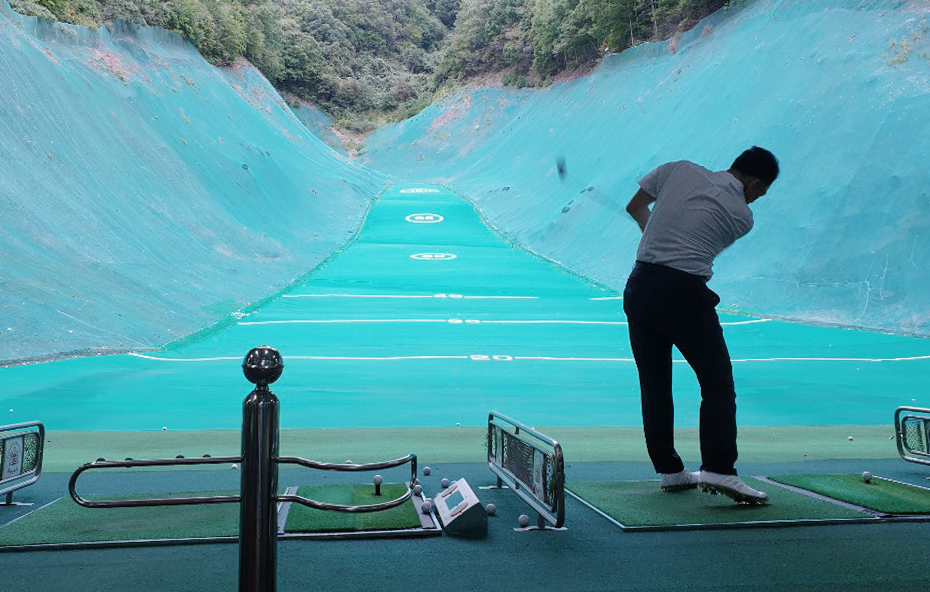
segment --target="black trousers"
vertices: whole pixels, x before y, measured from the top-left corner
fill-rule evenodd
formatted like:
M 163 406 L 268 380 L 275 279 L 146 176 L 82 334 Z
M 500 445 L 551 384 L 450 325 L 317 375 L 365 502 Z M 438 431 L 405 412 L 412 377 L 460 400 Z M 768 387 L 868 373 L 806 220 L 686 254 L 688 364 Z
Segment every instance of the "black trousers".
M 643 421 L 648 452 L 657 473 L 675 473 L 685 468 L 674 446 L 674 407 L 672 389 L 672 346 L 677 347 L 694 371 L 700 384 L 702 401 L 700 409 L 700 441 L 703 470 L 734 475 L 737 456 L 736 399 L 731 362 L 715 307 L 721 299 L 707 287 L 705 278 L 660 265 L 637 262 L 628 280 L 624 293 L 624 310 L 628 318 L 630 340 L 640 379 Z

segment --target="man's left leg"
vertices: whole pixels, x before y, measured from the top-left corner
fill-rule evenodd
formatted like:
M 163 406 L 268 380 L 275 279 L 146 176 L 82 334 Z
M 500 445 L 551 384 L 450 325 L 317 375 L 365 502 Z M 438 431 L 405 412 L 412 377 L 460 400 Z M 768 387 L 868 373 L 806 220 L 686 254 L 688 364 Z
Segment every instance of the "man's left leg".
M 691 312 L 688 321 L 681 325 L 675 343 L 694 371 L 701 386 L 700 437 L 702 456 L 702 469 L 699 487 L 706 491 L 725 494 L 737 501 L 758 504 L 767 502 L 767 494 L 749 487 L 736 476 L 735 464 L 737 457 L 736 397 L 731 363 L 722 328 L 714 307 L 719 300 L 714 293 L 707 289 L 712 298 L 707 306 Z

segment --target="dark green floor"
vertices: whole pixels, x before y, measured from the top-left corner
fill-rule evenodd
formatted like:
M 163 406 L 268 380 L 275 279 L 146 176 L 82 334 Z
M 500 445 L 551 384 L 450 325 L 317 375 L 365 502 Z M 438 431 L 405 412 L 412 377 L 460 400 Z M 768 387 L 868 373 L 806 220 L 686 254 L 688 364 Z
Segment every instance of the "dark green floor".
M 530 510 L 509 491 L 478 489 L 495 481 L 482 463 L 434 464 L 432 476 L 422 478 L 429 492 L 437 489 L 440 478 L 467 478 L 483 503 L 496 503 L 499 516 L 491 519 L 488 539 L 468 540 L 446 536 L 420 540 L 318 541 L 280 541 L 278 555 L 278 590 L 300 592 L 312 590 L 342 591 L 383 590 L 398 585 L 467 592 L 511 587 L 556 592 L 620 590 L 884 590 L 926 591 L 926 575 L 918 560 L 930 550 L 930 525 L 917 523 L 849 525 L 693 532 L 626 533 L 570 498 L 567 503 L 567 530 L 560 532 L 516 532 L 516 517 Z M 237 590 L 237 547 L 229 544 L 111 550 L 0 553 L 4 592 L 87 590 L 106 592 L 205 590 Z M 800 472 L 857 472 L 865 467 L 876 473 L 916 483 L 927 482 L 930 471 L 897 459 L 851 459 L 780 463 L 742 463 L 743 474 L 770 474 Z M 100 477 L 86 486 L 96 492 L 124 491 L 129 484 L 151 492 L 167 489 L 180 479 L 190 488 L 229 487 L 239 478 L 235 471 L 189 471 L 183 474 L 152 471 L 125 476 Z M 566 470 L 571 480 L 654 478 L 647 462 L 570 462 Z M 67 473 L 45 474 L 39 484 L 16 495 L 18 500 L 40 502 L 60 495 L 67 483 Z M 316 473 L 320 482 L 338 482 L 358 476 Z M 306 472 L 282 471 L 284 480 L 306 477 Z

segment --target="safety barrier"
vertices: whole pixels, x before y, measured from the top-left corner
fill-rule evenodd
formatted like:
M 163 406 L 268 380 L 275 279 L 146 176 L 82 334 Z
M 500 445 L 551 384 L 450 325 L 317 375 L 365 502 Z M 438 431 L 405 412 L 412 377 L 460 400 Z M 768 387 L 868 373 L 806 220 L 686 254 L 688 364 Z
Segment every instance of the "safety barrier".
M 894 417 L 897 445 L 900 456 L 907 461 L 930 466 L 930 409 L 904 406 L 897 409 Z
M 34 483 L 38 480 L 41 473 L 45 436 L 43 423 L 36 421 L 0 426 L 0 495 L 6 495 L 6 501 L 0 505 L 14 505 L 13 498 L 13 492 Z
M 496 412 L 489 413 L 487 437 L 488 462 L 490 470 L 497 475 L 497 487 L 507 485 L 538 513 L 538 528 L 545 528 L 547 523 L 556 528 L 561 528 L 565 522 L 564 459 L 560 444 L 545 434 Z
M 241 457 L 215 457 L 109 461 L 102 459 L 82 465 L 71 475 L 69 492 L 76 503 L 87 508 L 102 508 L 240 503 L 239 562 L 239 592 L 272 592 L 276 589 L 277 502 L 292 502 L 321 510 L 352 513 L 381 511 L 401 505 L 412 497 L 417 478 L 417 462 L 415 453 L 390 461 L 365 464 L 331 464 L 294 457 L 279 457 L 279 400 L 268 386 L 281 376 L 284 366 L 280 354 L 273 348 L 263 346 L 249 351 L 243 363 L 245 377 L 256 386 L 243 402 L 242 442 Z M 235 496 L 118 500 L 88 500 L 77 494 L 77 481 L 82 473 L 92 470 L 135 467 L 180 466 L 241 463 L 241 481 L 240 494 Z M 371 471 L 401 466 L 411 464 L 411 476 L 405 493 L 396 499 L 377 504 L 350 506 L 324 503 L 296 495 L 278 494 L 278 468 L 280 464 L 293 464 L 315 469 L 338 471 Z

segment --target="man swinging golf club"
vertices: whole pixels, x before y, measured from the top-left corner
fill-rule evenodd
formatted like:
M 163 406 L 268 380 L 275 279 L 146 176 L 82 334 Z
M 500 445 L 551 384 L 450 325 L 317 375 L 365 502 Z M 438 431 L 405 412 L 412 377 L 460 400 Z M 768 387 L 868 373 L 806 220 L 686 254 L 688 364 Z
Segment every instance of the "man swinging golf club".
M 724 494 L 741 503 L 764 504 L 769 499 L 766 493 L 751 488 L 738 477 L 734 466 L 737 459 L 736 396 L 730 357 L 715 308 L 721 299 L 707 286 L 715 256 L 753 228 L 753 217 L 748 205 L 764 195 L 779 173 L 778 161 L 772 153 L 756 146 L 742 153 L 727 171 L 713 172 L 686 160 L 661 165 L 639 181 L 640 188 L 625 207 L 643 231 L 634 266 L 624 292 L 624 310 L 628 318 L 630 339 L 640 378 L 643 420 L 647 449 L 656 472 L 662 474 L 661 489 L 669 492 L 698 487 L 704 491 Z M 672 392 L 672 345 L 676 346 L 695 372 L 701 388 L 700 426 L 701 472 L 687 472 L 673 444 L 674 407 Z

